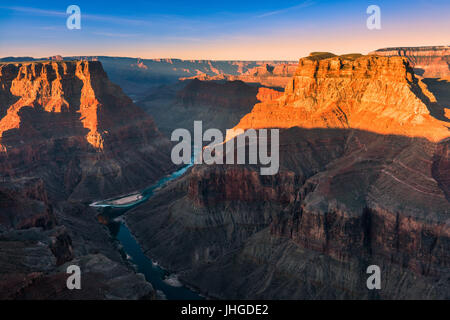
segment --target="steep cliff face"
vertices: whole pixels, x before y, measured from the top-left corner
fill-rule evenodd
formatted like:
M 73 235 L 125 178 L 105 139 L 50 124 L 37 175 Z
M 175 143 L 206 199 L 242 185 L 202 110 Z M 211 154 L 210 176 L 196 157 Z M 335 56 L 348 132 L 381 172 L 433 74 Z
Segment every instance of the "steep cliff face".
M 399 56 L 406 57 L 414 68 L 417 74 L 430 78 L 444 78 L 450 76 L 450 46 L 429 46 L 427 47 L 407 47 L 387 48 L 379 49 L 371 53 L 372 54 L 386 56 Z
M 158 192 L 152 201 L 129 212 L 127 222 L 147 251 L 165 266 L 182 271 L 181 278 L 211 295 L 226 298 L 329 299 L 410 299 L 449 298 L 450 261 L 447 253 L 450 248 L 450 203 L 448 199 L 449 139 L 448 123 L 431 116 L 432 96 L 414 75 L 406 60 L 399 57 L 364 57 L 357 55 L 337 56 L 321 54 L 300 60 L 298 69 L 283 94 L 258 104 L 239 123 L 238 128 L 280 128 L 280 172 L 272 176 L 260 176 L 258 167 L 233 165 L 194 166 L 184 177 Z M 374 291 L 366 289 L 367 267 L 374 264 L 381 268 L 382 289 Z
M 26 175 L 42 177 L 48 186 L 65 197 L 69 195 L 73 198 L 86 200 L 132 190 L 153 181 L 172 168 L 169 161 L 170 149 L 169 143 L 157 130 L 152 120 L 125 95 L 120 88 L 110 82 L 99 62 L 87 62 L 54 62 L 6 64 L 0 65 L 0 79 L 2 95 L 2 117 L 0 121 L 0 143 L 2 150 L 0 154 L 0 172 L 3 177 L 12 178 Z
M 266 64 L 252 68 L 242 74 L 237 75 L 229 74 L 222 74 L 214 75 L 202 74 L 188 78 L 181 78 L 181 80 L 198 79 L 204 81 L 242 81 L 246 83 L 276 88 L 284 88 L 294 74 L 297 68 L 297 64 L 291 63 L 287 64 L 285 63 L 273 65 Z
M 132 191 L 148 185 L 174 168 L 170 160 L 170 143 L 157 129 L 150 117 L 127 97 L 118 86 L 111 83 L 99 62 L 72 61 L 0 63 L 0 283 L 0 299 L 30 298 L 39 299 L 137 298 L 150 297 L 155 293 L 150 284 L 125 265 L 107 230 L 96 222 L 95 211 L 86 205 L 92 200 Z M 67 273 L 65 269 L 68 264 L 77 264 L 86 270 L 86 289 L 77 292 L 68 290 L 66 286 Z
M 253 87 L 250 87 L 239 81 L 221 83 L 209 82 L 205 82 L 195 79 L 187 84 L 185 88 L 177 93 L 177 98 L 187 107 L 198 105 L 216 105 L 220 108 L 225 108 L 229 110 L 243 108 L 241 107 L 254 104 L 257 102 L 256 97 L 258 89 Z

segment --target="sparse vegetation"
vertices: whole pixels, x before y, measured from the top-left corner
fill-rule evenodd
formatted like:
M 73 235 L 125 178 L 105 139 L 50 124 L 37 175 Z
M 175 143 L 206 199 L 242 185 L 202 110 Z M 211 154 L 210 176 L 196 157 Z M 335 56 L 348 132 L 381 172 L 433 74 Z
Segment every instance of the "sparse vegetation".
M 311 60 L 316 61 L 330 58 L 335 57 L 336 57 L 336 55 L 332 53 L 328 52 L 312 52 L 307 58 Z
M 358 58 L 363 57 L 364 55 L 359 53 L 355 53 L 345 54 L 338 56 L 332 53 L 328 52 L 313 52 L 306 58 L 315 61 L 337 57 L 339 57 L 348 60 L 354 60 Z

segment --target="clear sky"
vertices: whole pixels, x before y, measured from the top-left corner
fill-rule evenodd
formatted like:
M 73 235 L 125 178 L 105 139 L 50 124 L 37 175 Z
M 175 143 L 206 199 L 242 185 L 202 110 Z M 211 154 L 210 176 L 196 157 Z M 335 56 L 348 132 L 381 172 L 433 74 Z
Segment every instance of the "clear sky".
M 315 0 L 274 0 L 270 1 L 218 0 L 113 1 L 73 0 L 69 2 L 44 0 L 36 1 L 10 1 L 0 0 L 0 57 L 11 56 L 23 56 L 44 57 L 52 55 L 100 55 L 154 58 L 261 60 L 267 59 L 296 60 L 312 51 L 329 51 L 340 54 L 357 52 L 366 53 L 381 47 L 398 46 L 450 45 L 450 0 L 444 0 L 335 1 Z M 66 26 L 66 8 L 73 3 L 81 8 L 81 30 L 69 30 Z M 366 9 L 371 3 L 381 7 L 381 30 L 368 30 L 366 23 L 368 16 Z

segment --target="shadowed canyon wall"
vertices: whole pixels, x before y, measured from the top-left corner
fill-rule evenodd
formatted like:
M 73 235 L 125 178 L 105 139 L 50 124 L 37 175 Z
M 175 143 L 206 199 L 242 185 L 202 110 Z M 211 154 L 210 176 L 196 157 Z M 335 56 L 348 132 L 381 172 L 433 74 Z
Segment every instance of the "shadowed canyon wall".
M 236 125 L 243 116 L 248 113 L 257 102 L 271 98 L 270 95 L 281 93 L 271 89 L 254 87 L 241 81 L 228 81 L 224 82 L 208 81 L 203 81 L 195 79 L 180 82 L 175 85 L 170 85 L 162 86 L 155 90 L 137 103 L 139 105 L 154 118 L 160 130 L 169 138 L 173 131 L 178 128 L 186 128 L 192 132 L 194 121 L 202 121 L 204 129 L 214 128 L 218 128 L 225 134 L 226 130 Z

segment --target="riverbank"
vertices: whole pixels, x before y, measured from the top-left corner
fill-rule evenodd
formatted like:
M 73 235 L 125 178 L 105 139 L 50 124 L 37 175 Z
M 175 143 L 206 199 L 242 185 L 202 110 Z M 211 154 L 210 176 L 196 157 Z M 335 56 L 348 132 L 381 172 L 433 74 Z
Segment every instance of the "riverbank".
M 162 178 L 154 184 L 141 191 L 101 201 L 95 202 L 89 205 L 98 209 L 102 221 L 107 225 L 112 237 L 120 243 L 124 255 L 128 262 L 135 266 L 137 272 L 143 274 L 145 278 L 161 296 L 170 300 L 203 300 L 205 298 L 190 287 L 179 281 L 178 276 L 164 269 L 156 262 L 149 257 L 143 250 L 135 237 L 131 232 L 122 218 L 129 210 L 150 199 L 155 191 L 167 184 L 167 183 L 180 177 L 194 164 L 192 162 L 184 167 Z

